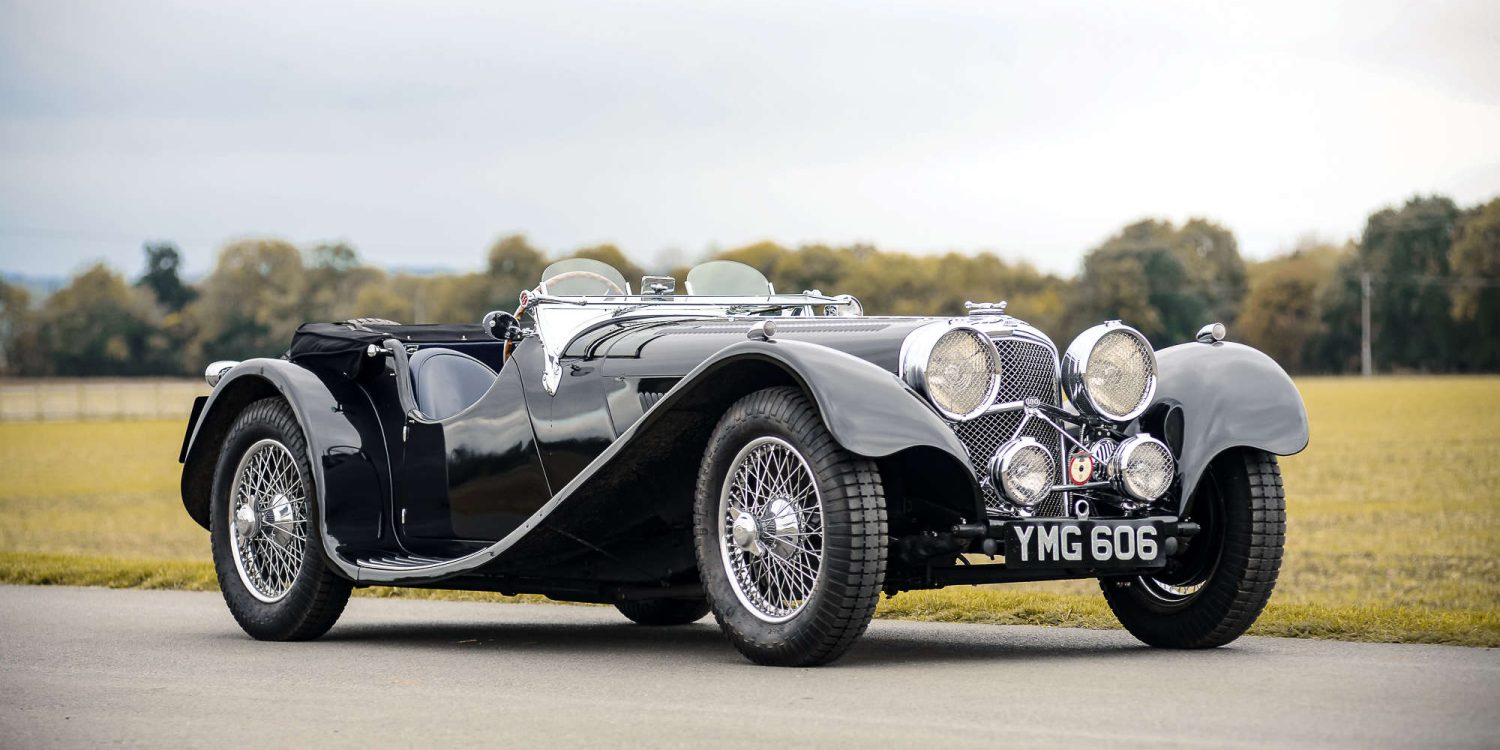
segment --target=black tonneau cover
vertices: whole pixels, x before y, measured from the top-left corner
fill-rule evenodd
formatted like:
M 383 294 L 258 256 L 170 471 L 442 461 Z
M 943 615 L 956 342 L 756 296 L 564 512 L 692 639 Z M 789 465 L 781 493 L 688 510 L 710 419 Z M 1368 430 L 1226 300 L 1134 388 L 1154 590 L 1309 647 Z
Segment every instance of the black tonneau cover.
M 361 320 L 335 323 L 310 323 L 301 325 L 294 335 L 286 358 L 303 366 L 333 369 L 350 378 L 358 376 L 370 344 L 379 345 L 391 337 L 410 344 L 453 343 L 471 341 L 494 342 L 481 324 L 422 324 L 410 325 L 369 323 Z

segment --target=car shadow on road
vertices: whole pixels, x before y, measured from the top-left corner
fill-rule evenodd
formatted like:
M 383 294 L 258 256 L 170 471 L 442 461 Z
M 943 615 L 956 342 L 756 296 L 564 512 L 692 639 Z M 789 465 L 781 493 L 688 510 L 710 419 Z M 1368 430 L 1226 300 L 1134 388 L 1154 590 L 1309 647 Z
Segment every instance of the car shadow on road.
M 615 657 L 638 656 L 659 664 L 664 660 L 744 662 L 710 619 L 690 625 L 664 628 L 645 627 L 626 623 L 536 623 L 514 622 L 470 623 L 367 623 L 340 625 L 319 641 L 405 649 L 427 648 L 456 652 L 575 656 L 595 652 Z M 847 668 L 1005 661 L 1009 662 L 1116 659 L 1192 658 L 1219 663 L 1236 658 L 1236 648 L 1195 652 L 1163 651 L 1146 647 L 1117 632 L 1059 628 L 1023 628 L 928 625 L 916 628 L 907 623 L 898 623 L 868 631 L 838 665 Z

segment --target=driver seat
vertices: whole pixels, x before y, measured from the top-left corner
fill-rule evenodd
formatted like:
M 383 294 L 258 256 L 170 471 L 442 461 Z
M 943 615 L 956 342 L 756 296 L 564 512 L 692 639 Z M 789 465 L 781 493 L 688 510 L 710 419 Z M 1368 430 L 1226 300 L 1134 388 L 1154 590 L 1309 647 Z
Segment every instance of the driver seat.
M 419 411 L 428 419 L 439 421 L 458 414 L 476 403 L 496 381 L 496 374 L 490 367 L 474 357 L 452 349 L 437 347 L 422 349 L 410 357 L 409 365 L 413 386 L 413 395 Z

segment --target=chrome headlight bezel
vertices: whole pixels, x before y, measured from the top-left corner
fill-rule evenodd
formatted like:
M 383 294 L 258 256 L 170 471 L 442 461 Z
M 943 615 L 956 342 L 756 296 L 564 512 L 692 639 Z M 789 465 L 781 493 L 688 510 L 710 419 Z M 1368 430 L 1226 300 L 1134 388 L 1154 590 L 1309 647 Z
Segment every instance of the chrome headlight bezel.
M 927 400 L 942 416 L 951 421 L 966 421 L 982 415 L 992 406 L 999 391 L 1002 367 L 998 350 L 990 337 L 975 327 L 967 325 L 933 324 L 917 329 L 907 336 L 902 346 L 899 365 L 902 379 Z M 966 412 L 957 412 L 946 407 L 935 398 L 929 387 L 929 365 L 934 349 L 948 335 L 965 335 L 974 337 L 988 352 L 989 360 L 993 365 L 985 397 L 975 408 Z
M 1006 442 L 990 459 L 987 466 L 992 484 L 1005 499 L 1017 507 L 1026 510 L 1034 509 L 1050 495 L 1057 480 L 1057 465 L 1052 453 L 1032 437 L 1023 436 Z M 1010 470 L 1023 453 L 1038 454 L 1044 459 L 1047 469 L 1045 473 L 1046 483 L 1034 497 L 1026 497 L 1010 478 Z
M 1117 491 L 1137 501 L 1148 503 L 1156 501 L 1167 493 L 1176 477 L 1176 460 L 1168 446 L 1164 443 L 1148 435 L 1143 434 L 1130 437 L 1121 442 L 1108 463 L 1108 476 L 1111 483 Z M 1152 492 L 1137 485 L 1132 484 L 1129 472 L 1133 459 L 1142 450 L 1159 451 L 1166 461 L 1166 482 L 1162 484 L 1159 492 Z
M 1062 383 L 1066 396 L 1080 412 L 1119 423 L 1127 423 L 1139 417 L 1151 404 L 1157 387 L 1158 366 L 1154 351 L 1149 342 L 1139 331 L 1118 321 L 1112 321 L 1087 329 L 1071 342 L 1062 359 Z M 1146 386 L 1142 395 L 1133 408 L 1123 413 L 1113 413 L 1099 404 L 1088 391 L 1086 377 L 1093 353 L 1104 338 L 1112 335 L 1127 335 L 1133 337 L 1148 355 L 1149 372 L 1145 374 Z

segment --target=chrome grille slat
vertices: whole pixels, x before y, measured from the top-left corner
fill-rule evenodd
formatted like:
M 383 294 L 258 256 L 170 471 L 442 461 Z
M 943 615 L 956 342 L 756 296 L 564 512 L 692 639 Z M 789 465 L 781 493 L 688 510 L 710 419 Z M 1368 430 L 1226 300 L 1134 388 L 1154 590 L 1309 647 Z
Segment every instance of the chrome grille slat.
M 1021 401 L 1028 398 L 1036 398 L 1047 404 L 1059 405 L 1060 396 L 1056 356 L 1053 350 L 1038 342 L 1015 337 L 1002 337 L 994 339 L 1002 364 L 1001 384 L 996 399 L 997 403 Z M 976 476 L 984 476 L 987 463 L 1003 443 L 1015 436 L 1024 416 L 1021 411 L 1012 411 L 984 415 L 968 421 L 949 423 L 969 452 Z M 1050 426 L 1038 420 L 1030 420 L 1021 434 L 1032 437 L 1054 452 L 1057 466 L 1064 470 L 1061 436 Z M 1034 512 L 1034 517 L 1060 517 L 1066 515 L 1065 493 L 1054 493 L 1039 504 Z M 993 510 L 1001 507 L 1002 499 L 996 489 L 986 486 L 983 491 L 986 505 Z M 1060 471 L 1056 480 L 1060 483 L 1062 479 Z

